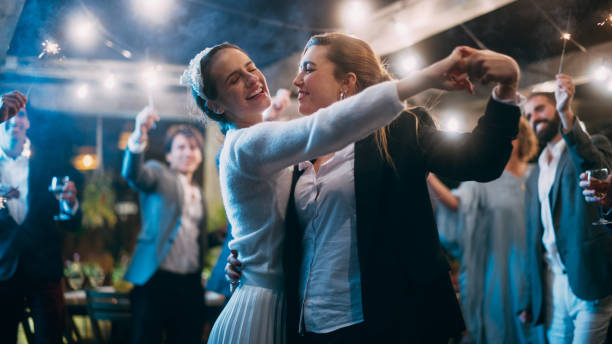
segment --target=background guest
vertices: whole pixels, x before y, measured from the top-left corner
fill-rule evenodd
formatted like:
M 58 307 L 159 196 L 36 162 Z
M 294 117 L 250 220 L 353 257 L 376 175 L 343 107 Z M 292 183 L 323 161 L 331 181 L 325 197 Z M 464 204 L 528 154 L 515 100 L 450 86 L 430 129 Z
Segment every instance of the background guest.
M 585 202 L 579 184 L 579 174 L 590 169 L 611 168 L 612 148 L 607 140 L 601 136 L 590 137 L 579 124 L 579 120 L 572 110 L 571 103 L 575 93 L 573 81 L 568 75 L 560 74 L 556 76 L 557 87 L 554 94 L 536 93 L 531 95 L 525 105 L 525 113 L 539 140 L 545 147 L 539 157 L 537 166 L 526 183 L 527 239 L 527 292 L 521 303 L 521 321 L 545 324 L 547 338 L 550 343 L 604 343 L 609 321 L 612 314 L 612 238 L 599 226 L 591 225 L 598 217 L 596 206 Z
M 195 128 L 188 126 L 173 126 L 167 132 L 165 145 L 167 166 L 155 160 L 144 162 L 144 153 L 148 139 L 148 133 L 159 119 L 153 107 L 146 107 L 136 117 L 135 129 L 128 142 L 123 164 L 122 175 L 140 195 L 142 226 L 130 264 L 124 278 L 135 285 L 131 295 L 133 315 L 133 343 L 161 343 L 165 331 L 167 343 L 201 343 L 205 318 L 204 290 L 201 281 L 204 253 L 207 247 L 206 208 L 201 189 L 193 179 L 194 172 L 202 166 L 203 138 Z
M 58 211 L 58 199 L 47 189 L 53 176 L 68 176 L 74 180 L 79 178 L 73 169 L 50 160 L 43 154 L 39 154 L 31 148 L 27 133 L 30 123 L 25 112 L 21 111 L 6 122 L 0 125 L 0 186 L 8 192 L 4 193 L 5 202 L 0 202 L 0 343 L 16 343 L 18 322 L 23 319 L 25 306 L 29 307 L 34 321 L 34 334 L 37 343 L 61 343 L 64 326 L 64 301 L 61 282 L 63 264 L 61 256 L 62 230 L 75 230 L 79 226 L 81 219 L 77 198 L 77 189 L 73 181 L 66 183 L 59 197 L 62 208 L 70 215 L 65 220 L 55 221 L 54 217 Z M 22 96 L 14 92 L 14 104 L 13 109 L 19 108 L 23 109 Z
M 434 175 L 430 174 L 428 182 L 439 200 L 437 220 L 441 243 L 462 264 L 459 277 L 462 310 L 471 340 L 476 343 L 526 343 L 530 341 L 530 332 L 528 327 L 520 322 L 517 317 L 519 296 L 526 285 L 525 276 L 525 182 L 532 169 L 527 163 L 538 152 L 538 142 L 526 119 L 520 118 L 518 138 L 512 141 L 513 147 L 512 153 L 501 177 L 489 183 L 467 182 L 461 184 L 459 188 L 451 191 Z

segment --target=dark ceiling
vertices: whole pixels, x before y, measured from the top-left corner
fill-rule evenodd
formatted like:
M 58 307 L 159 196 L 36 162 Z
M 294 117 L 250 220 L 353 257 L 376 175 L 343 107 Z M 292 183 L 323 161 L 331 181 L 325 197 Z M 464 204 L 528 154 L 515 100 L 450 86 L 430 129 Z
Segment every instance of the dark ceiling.
M 219 42 L 228 41 L 243 47 L 260 66 L 267 66 L 301 49 L 310 35 L 322 29 L 341 27 L 338 19 L 342 1 L 314 0 L 305 1 L 289 0 L 213 0 L 177 0 L 165 23 L 157 25 L 144 21 L 134 9 L 132 0 L 26 0 L 8 55 L 34 56 L 39 54 L 41 41 L 53 39 L 60 43 L 64 55 L 68 57 L 104 59 L 124 59 L 117 52 L 108 48 L 100 41 L 89 51 L 79 51 L 71 45 L 66 36 L 68 19 L 75 14 L 87 11 L 97 18 L 107 34 L 106 38 L 134 53 L 134 59 L 142 59 L 147 48 L 152 59 L 165 63 L 184 64 L 202 48 Z M 560 27 L 565 28 L 570 17 L 570 31 L 578 42 L 587 47 L 612 39 L 612 25 L 600 26 L 596 25 L 612 11 L 612 0 L 574 0 L 554 1 L 520 0 L 495 11 L 465 23 L 487 47 L 512 55 L 523 65 L 559 54 L 562 42 L 557 31 L 535 7 L 534 2 Z M 424 61 L 432 61 L 444 56 L 457 44 L 475 44 L 461 27 L 457 26 L 427 39 L 411 47 L 422 55 Z M 395 1 L 389 0 L 367 0 L 373 8 L 381 8 Z M 567 51 L 575 51 L 576 47 L 570 43 Z

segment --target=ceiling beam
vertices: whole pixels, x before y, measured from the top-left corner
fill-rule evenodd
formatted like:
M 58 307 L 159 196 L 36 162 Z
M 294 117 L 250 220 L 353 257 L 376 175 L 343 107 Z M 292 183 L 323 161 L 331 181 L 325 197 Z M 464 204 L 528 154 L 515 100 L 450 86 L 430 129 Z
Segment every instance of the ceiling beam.
M 0 65 L 4 62 L 7 52 L 9 49 L 16 26 L 26 0 L 3 0 L 2 5 L 0 8 Z
M 514 2 L 517 0 L 411 0 L 397 1 L 378 11 L 368 20 L 350 31 L 371 44 L 375 51 L 380 55 L 387 55 L 405 48 L 434 35 Z M 400 24 L 402 29 L 398 30 Z

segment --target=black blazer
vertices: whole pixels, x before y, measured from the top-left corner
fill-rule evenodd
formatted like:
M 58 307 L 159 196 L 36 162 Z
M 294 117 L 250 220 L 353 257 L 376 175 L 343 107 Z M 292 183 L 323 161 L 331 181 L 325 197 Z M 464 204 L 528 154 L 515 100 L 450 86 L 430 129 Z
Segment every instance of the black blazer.
M 493 180 L 501 175 L 512 149 L 511 140 L 517 135 L 520 110 L 516 107 L 490 100 L 485 113 L 472 133 L 454 134 L 437 130 L 427 112 L 421 108 L 402 114 L 389 126 L 388 147 L 396 168 L 391 167 L 381 156 L 372 135 L 356 143 L 354 169 L 356 202 L 358 254 L 361 271 L 363 313 L 369 333 L 376 338 L 396 338 L 399 333 L 410 342 L 429 343 L 434 337 L 447 338 L 459 334 L 464 328 L 463 320 L 448 274 L 449 267 L 442 253 L 432 208 L 427 189 L 426 178 L 429 172 L 459 180 L 476 180 L 482 182 Z M 285 256 L 286 291 L 288 303 L 288 331 L 290 342 L 296 341 L 299 310 L 297 290 L 299 269 L 301 229 L 298 224 L 292 192 L 288 208 Z M 295 171 L 292 190 L 299 177 Z
M 566 142 L 566 149 L 562 154 L 557 168 L 554 182 L 549 195 L 550 199 L 558 251 L 565 267 L 571 289 L 576 296 L 585 300 L 595 300 L 612 294 L 612 236 L 608 235 L 603 227 L 593 226 L 592 223 L 598 219 L 598 210 L 596 205 L 585 202 L 579 183 L 579 175 L 587 169 L 612 168 L 612 148 L 606 138 L 598 135 L 591 139 L 577 123 L 568 134 L 563 135 Z M 544 281 L 546 277 L 546 269 L 543 256 L 544 252 L 542 241 L 543 229 L 540 212 L 541 207 L 538 196 L 538 185 L 539 167 L 535 167 L 526 184 L 527 246 L 527 271 L 529 272 L 527 293 L 521 303 L 521 309 L 531 309 L 536 324 L 544 321 Z
M 53 176 L 61 177 L 67 175 L 74 181 L 80 193 L 81 177 L 72 167 L 52 165 L 53 160 L 44 154 L 33 151 L 29 164 L 28 189 L 28 210 L 25 220 L 21 225 L 17 225 L 4 208 L 0 213 L 0 280 L 5 280 L 13 276 L 18 265 L 28 279 L 35 281 L 57 281 L 63 276 L 63 265 L 61 252 L 64 230 L 73 231 L 77 229 L 81 222 L 82 214 L 79 208 L 76 215 L 69 220 L 58 222 L 53 220 L 53 216 L 59 214 L 59 201 L 47 190 Z

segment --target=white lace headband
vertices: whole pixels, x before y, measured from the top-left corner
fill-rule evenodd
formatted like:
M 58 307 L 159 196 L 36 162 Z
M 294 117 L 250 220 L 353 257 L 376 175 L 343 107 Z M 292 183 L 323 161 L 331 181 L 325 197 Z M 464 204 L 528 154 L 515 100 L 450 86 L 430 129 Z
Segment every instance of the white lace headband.
M 191 60 L 187 68 L 183 73 L 180 79 L 180 84 L 189 86 L 203 99 L 208 100 L 204 93 L 203 84 L 202 73 L 200 65 L 200 62 L 203 57 L 209 53 L 212 48 L 208 47 L 200 52 L 193 58 Z

